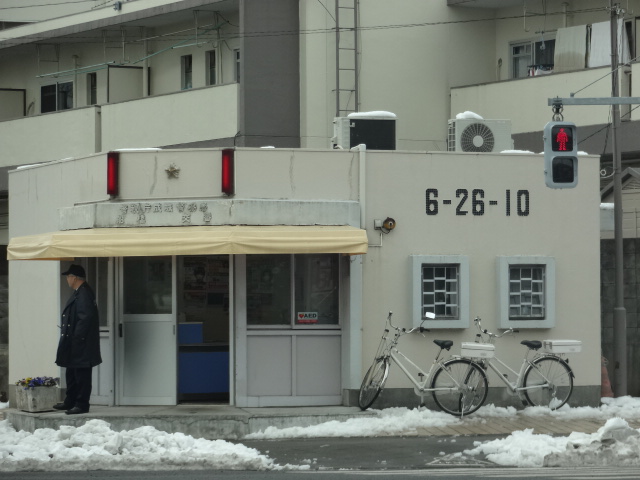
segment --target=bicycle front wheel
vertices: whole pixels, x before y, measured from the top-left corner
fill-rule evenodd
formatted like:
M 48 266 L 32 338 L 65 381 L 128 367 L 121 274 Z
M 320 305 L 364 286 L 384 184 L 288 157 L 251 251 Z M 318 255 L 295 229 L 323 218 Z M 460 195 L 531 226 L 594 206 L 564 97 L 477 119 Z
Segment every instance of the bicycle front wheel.
M 560 358 L 551 356 L 553 357 L 541 357 L 533 361 L 533 365 L 529 366 L 525 373 L 523 383 L 525 397 L 529 404 L 533 406 L 546 406 L 553 410 L 557 409 L 564 405 L 571 395 L 573 387 L 573 372 L 566 362 Z
M 388 358 L 377 358 L 368 370 L 364 378 L 360 389 L 358 398 L 359 406 L 362 410 L 365 410 L 371 406 L 382 390 L 387 379 L 390 365 Z
M 433 399 L 440 409 L 455 416 L 461 416 L 473 413 L 485 402 L 488 391 L 488 381 L 484 370 L 477 364 L 467 359 L 455 359 L 445 362 L 435 373 L 431 385 Z

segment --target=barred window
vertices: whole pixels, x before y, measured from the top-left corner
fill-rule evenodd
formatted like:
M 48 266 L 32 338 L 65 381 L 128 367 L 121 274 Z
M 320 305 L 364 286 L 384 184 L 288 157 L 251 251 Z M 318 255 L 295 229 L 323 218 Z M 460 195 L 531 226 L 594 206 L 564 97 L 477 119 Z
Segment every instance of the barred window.
M 426 312 L 434 313 L 437 319 L 459 319 L 459 265 L 453 264 L 448 265 L 438 264 L 433 265 L 425 264 L 422 268 L 422 318 Z
M 512 265 L 509 269 L 509 318 L 513 320 L 528 319 L 538 319 L 545 318 L 545 269 L 544 265 Z

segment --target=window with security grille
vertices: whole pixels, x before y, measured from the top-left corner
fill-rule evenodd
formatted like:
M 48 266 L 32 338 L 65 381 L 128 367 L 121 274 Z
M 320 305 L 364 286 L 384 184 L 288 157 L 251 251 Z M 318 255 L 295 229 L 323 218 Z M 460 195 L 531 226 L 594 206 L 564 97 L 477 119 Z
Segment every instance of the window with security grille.
M 509 269 L 509 319 L 515 320 L 524 319 L 538 319 L 545 318 L 545 265 L 511 265 Z
M 422 267 L 422 318 L 426 312 L 435 313 L 437 319 L 459 319 L 459 265 L 453 264 L 437 264 L 433 265 L 425 264 Z

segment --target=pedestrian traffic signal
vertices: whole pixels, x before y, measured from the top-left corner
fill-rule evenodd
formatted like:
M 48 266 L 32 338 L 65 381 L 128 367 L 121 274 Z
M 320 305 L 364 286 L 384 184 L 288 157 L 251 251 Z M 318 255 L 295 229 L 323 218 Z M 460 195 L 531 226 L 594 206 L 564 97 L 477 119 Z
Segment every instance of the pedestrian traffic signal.
M 550 122 L 545 125 L 543 138 L 544 142 L 545 167 L 545 181 L 547 186 L 551 188 L 572 188 L 577 185 L 578 175 L 577 143 L 576 128 L 575 124 L 570 122 Z

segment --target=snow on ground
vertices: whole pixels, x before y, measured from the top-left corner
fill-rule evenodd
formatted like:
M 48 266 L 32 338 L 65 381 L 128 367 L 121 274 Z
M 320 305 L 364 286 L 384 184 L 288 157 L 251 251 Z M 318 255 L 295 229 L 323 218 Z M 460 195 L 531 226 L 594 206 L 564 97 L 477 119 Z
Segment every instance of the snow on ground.
M 517 415 L 565 420 L 592 419 L 607 421 L 595 434 L 575 432 L 566 437 L 535 434 L 529 429 L 515 432 L 503 439 L 475 443 L 474 448 L 454 454 L 457 460 L 466 457 L 482 456 L 499 465 L 527 467 L 603 465 L 640 465 L 640 431 L 629 427 L 627 420 L 640 420 L 640 399 L 628 397 L 602 399 L 603 405 L 599 407 L 564 407 L 555 412 L 542 407 L 531 407 L 518 411 L 512 407 L 483 406 L 478 412 L 462 420 L 441 412 L 422 409 L 391 408 L 375 411 L 376 417 L 353 418 L 343 422 L 333 421 L 308 427 L 270 428 L 247 436 L 246 439 L 265 439 L 319 437 L 365 437 L 411 433 L 420 428 L 454 425 L 463 422 L 486 423 L 497 417 L 511 417 Z M 0 471 L 128 469 L 132 470 L 207 469 L 263 470 L 308 469 L 309 465 L 278 465 L 257 450 L 221 440 L 205 440 L 178 433 L 170 434 L 148 427 L 118 432 L 113 431 L 107 422 L 93 419 L 80 427 L 61 426 L 59 430 L 39 429 L 32 433 L 16 430 L 6 421 L 0 421 Z M 7 408 L 8 404 L 0 404 L 0 408 Z

